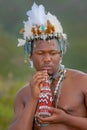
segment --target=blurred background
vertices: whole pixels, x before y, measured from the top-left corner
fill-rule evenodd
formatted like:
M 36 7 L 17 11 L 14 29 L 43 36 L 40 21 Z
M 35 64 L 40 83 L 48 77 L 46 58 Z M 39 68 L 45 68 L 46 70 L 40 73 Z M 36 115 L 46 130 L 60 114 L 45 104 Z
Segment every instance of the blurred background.
M 14 110 L 13 109 L 13 102 L 17 91 L 28 82 L 34 71 L 30 69 L 28 64 L 24 65 L 24 56 L 23 49 L 22 47 L 18 48 L 17 45 L 17 38 L 20 37 L 19 32 L 19 31 L 23 26 L 23 21 L 27 21 L 26 11 L 30 9 L 34 1 L 32 0 L 7 0 L 9 1 L 4 0 L 0 0 L 0 130 L 4 130 L 8 129 L 10 123 L 11 123 L 13 115 Z M 45 5 L 46 11 L 50 11 L 51 13 L 56 15 L 61 22 L 62 25 L 65 33 L 68 35 L 68 40 L 69 44 L 68 49 L 66 54 L 63 58 L 63 64 L 65 64 L 65 66 L 73 69 L 77 69 L 82 71 L 87 72 L 87 0 L 37 0 L 35 1 L 37 4 L 41 4 Z

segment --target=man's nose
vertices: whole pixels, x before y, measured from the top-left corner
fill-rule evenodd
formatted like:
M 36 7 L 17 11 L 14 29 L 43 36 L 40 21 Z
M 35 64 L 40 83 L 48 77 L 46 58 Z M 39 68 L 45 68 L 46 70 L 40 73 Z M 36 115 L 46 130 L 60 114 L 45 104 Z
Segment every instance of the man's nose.
M 50 54 L 48 54 L 48 53 L 44 55 L 44 60 L 43 58 L 44 62 L 50 62 L 51 61 L 51 57 Z

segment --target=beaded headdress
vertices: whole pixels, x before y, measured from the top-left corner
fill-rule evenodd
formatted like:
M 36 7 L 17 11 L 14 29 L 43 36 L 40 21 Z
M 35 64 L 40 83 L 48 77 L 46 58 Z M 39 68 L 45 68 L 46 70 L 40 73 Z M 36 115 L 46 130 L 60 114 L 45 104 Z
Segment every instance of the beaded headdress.
M 49 40 L 54 39 L 54 38 L 58 40 L 58 49 L 63 52 L 61 53 L 64 54 L 66 50 L 66 46 L 65 45 L 67 41 L 67 37 L 66 34 L 63 33 L 63 29 L 59 21 L 56 16 L 52 15 L 50 12 L 46 13 L 45 10 L 44 6 L 43 5 L 39 5 L 39 6 L 35 3 L 34 3 L 31 10 L 27 11 L 28 20 L 23 22 L 24 23 L 24 27 L 20 32 L 22 35 L 23 33 L 23 39 L 18 39 L 18 46 L 24 46 L 25 59 L 26 57 L 27 59 L 27 57 L 31 52 L 31 47 L 32 41 L 40 39 L 41 40 Z

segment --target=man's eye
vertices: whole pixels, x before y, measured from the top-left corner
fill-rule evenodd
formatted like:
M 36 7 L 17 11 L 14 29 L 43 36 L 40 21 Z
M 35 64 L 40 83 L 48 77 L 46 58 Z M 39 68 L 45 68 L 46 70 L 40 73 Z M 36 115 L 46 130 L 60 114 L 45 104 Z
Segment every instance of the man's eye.
M 58 53 L 56 52 L 51 52 L 50 54 L 52 55 L 56 55 Z
M 38 55 L 42 55 L 44 53 L 40 52 L 37 52 Z

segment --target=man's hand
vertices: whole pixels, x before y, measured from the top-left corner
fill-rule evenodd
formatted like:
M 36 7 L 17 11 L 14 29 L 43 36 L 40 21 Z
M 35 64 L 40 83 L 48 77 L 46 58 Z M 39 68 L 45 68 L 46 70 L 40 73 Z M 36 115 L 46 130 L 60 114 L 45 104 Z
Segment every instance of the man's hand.
M 65 111 L 66 110 L 62 110 L 64 109 L 58 108 L 48 107 L 48 109 L 51 113 L 51 116 L 49 117 L 44 117 L 46 118 L 40 117 L 37 113 L 36 116 L 37 118 L 39 123 L 44 124 L 54 124 L 61 123 L 65 123 L 67 114 Z
M 38 97 L 40 93 L 40 89 L 42 85 L 43 82 L 48 79 L 49 76 L 48 75 L 46 70 L 42 71 L 38 71 L 32 78 L 30 82 L 31 92 L 31 94 L 33 98 L 37 98 Z

